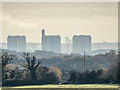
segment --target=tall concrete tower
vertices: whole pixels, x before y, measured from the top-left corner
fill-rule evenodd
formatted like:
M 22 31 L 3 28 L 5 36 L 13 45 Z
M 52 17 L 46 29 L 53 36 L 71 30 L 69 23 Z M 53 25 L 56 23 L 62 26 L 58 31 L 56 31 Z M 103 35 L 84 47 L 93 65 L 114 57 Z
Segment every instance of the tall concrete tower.
M 43 28 L 42 33 L 42 43 L 41 41 L 42 45 L 42 50 L 45 50 L 44 46 L 45 44 L 44 45 L 45 41 L 44 43 L 45 35 L 45 30 Z
M 42 50 L 45 51 L 51 51 L 57 53 L 61 53 L 61 37 L 58 35 L 45 35 L 45 31 L 43 28 L 42 33 Z
M 84 52 L 90 52 L 91 50 L 91 45 L 92 39 L 90 35 L 74 35 L 73 38 L 73 53 L 77 54 L 76 53 L 84 54 Z
M 8 50 L 11 50 L 21 52 L 26 52 L 26 37 L 24 36 L 8 36 L 7 41 L 7 46 Z
M 45 35 L 45 30 L 43 28 L 42 33 L 42 37 L 46 36 Z

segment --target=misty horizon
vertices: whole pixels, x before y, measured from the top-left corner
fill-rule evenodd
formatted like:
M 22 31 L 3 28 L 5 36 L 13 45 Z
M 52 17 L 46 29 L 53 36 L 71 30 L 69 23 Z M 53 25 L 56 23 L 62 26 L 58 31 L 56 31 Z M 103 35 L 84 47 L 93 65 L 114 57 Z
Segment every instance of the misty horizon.
M 98 42 L 118 42 L 118 5 L 119 4 L 111 2 L 113 3 L 108 2 L 108 3 L 101 2 L 101 3 L 90 2 L 68 3 L 70 2 L 64 3 L 52 3 L 54 2 L 49 3 L 45 3 L 41 2 L 37 3 L 31 2 L 22 3 L 7 2 L 3 2 L 2 5 L 2 28 L 3 26 L 2 35 L 2 42 L 7 42 L 7 37 L 10 35 L 17 35 L 26 36 L 27 43 L 28 42 L 41 43 L 41 30 L 44 29 L 47 31 L 46 35 L 60 35 L 63 44 L 65 41 L 65 37 L 68 37 L 72 39 L 73 35 L 91 35 L 92 39 L 92 43 Z

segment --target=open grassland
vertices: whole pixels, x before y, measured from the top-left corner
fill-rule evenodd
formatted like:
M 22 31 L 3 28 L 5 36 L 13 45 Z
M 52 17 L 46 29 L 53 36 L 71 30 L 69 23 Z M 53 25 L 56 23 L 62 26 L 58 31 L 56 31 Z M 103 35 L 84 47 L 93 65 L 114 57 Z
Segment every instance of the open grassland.
M 59 90 L 64 89 L 70 89 L 75 90 L 73 89 L 77 90 L 75 89 L 81 89 L 79 88 L 87 90 L 87 89 L 91 90 L 90 89 L 92 90 L 93 88 L 97 88 L 101 90 L 103 89 L 107 90 L 104 88 L 109 88 L 111 90 L 118 90 L 118 85 L 112 85 L 114 84 L 109 85 L 101 84 L 86 84 L 76 85 L 72 84 L 68 84 L 66 85 L 33 85 L 23 86 L 9 87 L 10 88 L 6 87 L 2 89 L 5 90 L 12 90 L 17 89 L 15 90 L 21 89 L 19 90 L 23 89 L 22 90 L 26 89 L 24 90 L 28 89 L 33 90 L 32 88 L 37 89 L 41 89 L 39 90 L 44 89 L 45 90 L 46 88 L 49 89 L 54 90 L 52 89 L 56 90 L 54 89 L 61 89 Z

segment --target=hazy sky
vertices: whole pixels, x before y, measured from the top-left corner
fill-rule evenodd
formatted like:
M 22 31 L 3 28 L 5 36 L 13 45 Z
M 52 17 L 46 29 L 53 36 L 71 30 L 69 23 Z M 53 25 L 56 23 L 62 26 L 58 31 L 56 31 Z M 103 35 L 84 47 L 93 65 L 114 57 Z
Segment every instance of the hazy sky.
M 31 2 L 23 3 L 5 3 L 5 1 L 2 5 L 2 38 L 3 42 L 6 42 L 7 40 L 7 36 L 10 35 L 25 35 L 27 39 L 27 42 L 37 42 L 37 43 L 41 42 L 41 30 L 44 28 L 46 30 L 46 34 L 49 35 L 53 34 L 54 35 L 60 35 L 63 43 L 66 36 L 72 39 L 72 36 L 75 35 L 91 35 L 92 39 L 92 42 L 104 42 L 102 41 L 111 42 L 117 42 L 118 40 L 118 3 L 103 3 L 97 2 L 99 3 L 90 2 L 92 3 L 86 2 L 84 3 L 82 2 L 75 3 L 75 2 L 68 3 L 70 2 L 64 3 L 66 2 L 60 3 L 47 3 L 49 2 L 43 3 L 38 2 L 36 3 Z

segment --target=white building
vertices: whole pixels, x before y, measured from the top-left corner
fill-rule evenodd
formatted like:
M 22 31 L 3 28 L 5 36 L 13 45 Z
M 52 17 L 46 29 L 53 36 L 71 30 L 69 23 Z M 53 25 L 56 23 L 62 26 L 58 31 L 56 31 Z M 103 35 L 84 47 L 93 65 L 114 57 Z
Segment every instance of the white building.
M 83 54 L 85 52 L 90 52 L 91 50 L 91 36 L 89 35 L 74 35 L 73 38 L 73 52 L 74 54 L 78 53 Z
M 7 41 L 7 46 L 8 50 L 18 51 L 21 52 L 25 52 L 26 50 L 26 37 L 24 36 L 8 36 Z
M 46 51 L 50 51 L 58 53 L 61 53 L 61 37 L 58 35 L 45 35 L 45 31 L 43 28 L 42 33 L 42 50 Z

